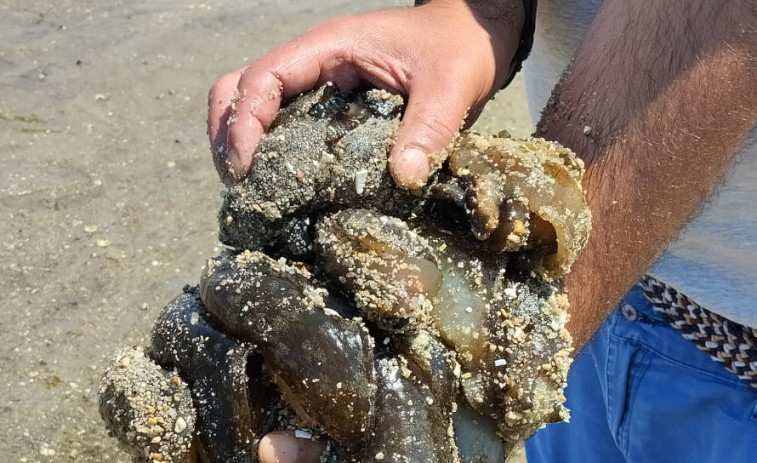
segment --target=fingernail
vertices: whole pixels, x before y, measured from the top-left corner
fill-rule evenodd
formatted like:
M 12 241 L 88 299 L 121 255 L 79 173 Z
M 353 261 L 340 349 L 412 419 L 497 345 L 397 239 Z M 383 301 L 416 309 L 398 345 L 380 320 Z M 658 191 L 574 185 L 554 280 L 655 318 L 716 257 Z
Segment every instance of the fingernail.
M 233 147 L 229 146 L 227 146 L 226 153 L 226 157 L 229 163 L 234 164 L 238 164 L 239 158 L 239 153 L 237 149 Z
M 226 156 L 229 172 L 234 178 L 235 182 L 238 182 L 244 179 L 249 173 L 251 166 L 251 156 L 241 152 L 235 147 L 228 145 Z
M 240 160 L 239 156 L 239 152 L 235 149 L 228 147 L 225 156 L 226 165 L 227 173 L 230 178 L 234 183 L 238 182 L 240 177 L 239 172 Z
M 390 170 L 396 182 L 401 186 L 410 189 L 420 189 L 426 182 L 430 172 L 428 157 L 426 153 L 416 148 L 407 148 L 390 160 Z

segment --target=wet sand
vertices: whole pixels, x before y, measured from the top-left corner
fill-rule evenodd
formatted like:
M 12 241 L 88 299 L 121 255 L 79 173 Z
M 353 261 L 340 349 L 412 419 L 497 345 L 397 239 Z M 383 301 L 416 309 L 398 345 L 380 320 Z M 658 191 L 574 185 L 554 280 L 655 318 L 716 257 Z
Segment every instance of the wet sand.
M 3 284 L 0 324 L 0 423 L 0 456 L 4 462 L 129 462 L 105 431 L 96 410 L 96 394 L 100 371 L 116 348 L 127 345 L 144 345 L 156 313 L 188 283 L 197 283 L 204 260 L 219 251 L 215 218 L 221 185 L 213 168 L 205 133 L 206 93 L 217 77 L 237 68 L 324 19 L 353 12 L 409 4 L 404 2 L 327 0 L 316 4 L 302 0 L 199 3 L 131 1 L 0 0 L 0 218 L 0 280 Z M 520 79 L 485 110 L 478 127 L 483 131 L 509 130 L 516 136 L 531 131 Z

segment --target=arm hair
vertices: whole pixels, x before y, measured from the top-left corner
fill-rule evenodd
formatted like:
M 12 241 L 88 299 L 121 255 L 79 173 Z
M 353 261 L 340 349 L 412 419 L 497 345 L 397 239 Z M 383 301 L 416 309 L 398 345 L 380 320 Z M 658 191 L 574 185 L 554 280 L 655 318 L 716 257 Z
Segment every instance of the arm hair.
M 585 160 L 587 171 L 584 182 L 594 219 L 592 236 L 565 282 L 571 302 L 570 328 L 578 349 L 585 343 L 613 307 L 686 224 L 722 178 L 757 119 L 757 2 L 736 0 L 721 2 L 705 0 L 659 0 L 640 2 L 607 0 L 599 11 L 548 104 L 537 128 L 537 135 L 556 140 L 572 148 Z

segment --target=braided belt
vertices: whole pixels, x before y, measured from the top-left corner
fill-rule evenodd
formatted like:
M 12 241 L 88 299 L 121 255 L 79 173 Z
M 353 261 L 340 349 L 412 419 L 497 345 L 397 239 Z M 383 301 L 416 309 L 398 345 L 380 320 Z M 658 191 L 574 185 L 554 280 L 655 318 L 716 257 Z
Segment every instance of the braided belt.
M 640 281 L 646 297 L 652 305 L 655 311 L 665 314 L 670 324 L 686 338 L 728 370 L 747 382 L 751 386 L 757 388 L 757 329 L 745 326 L 709 311 L 665 283 L 649 275 L 645 275 Z

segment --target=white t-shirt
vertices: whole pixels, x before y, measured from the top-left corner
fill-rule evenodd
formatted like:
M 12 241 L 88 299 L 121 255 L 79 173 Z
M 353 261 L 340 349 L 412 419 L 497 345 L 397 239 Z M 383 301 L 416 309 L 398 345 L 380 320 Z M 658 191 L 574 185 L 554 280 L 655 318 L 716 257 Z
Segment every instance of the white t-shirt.
M 649 271 L 658 278 L 670 284 L 703 306 L 730 319 L 752 327 L 757 327 L 757 131 L 753 130 L 752 134 L 721 184 L 696 216 Z M 601 4 L 602 0 L 540 0 L 535 39 L 532 54 L 524 64 L 527 94 L 532 120 L 537 120 L 553 88 L 577 47 L 584 33 Z

